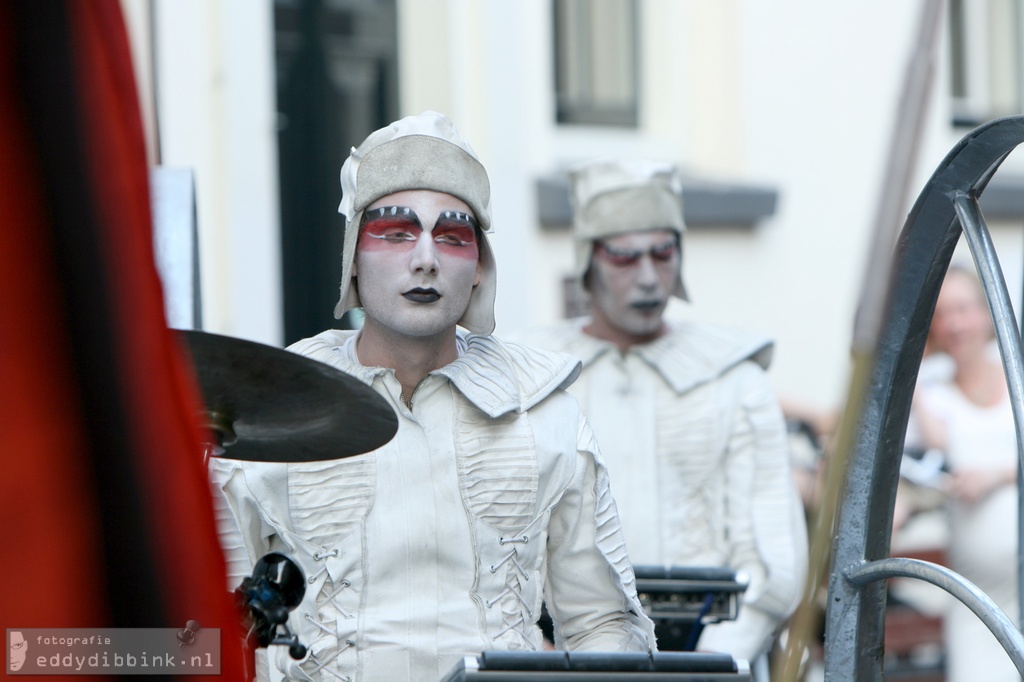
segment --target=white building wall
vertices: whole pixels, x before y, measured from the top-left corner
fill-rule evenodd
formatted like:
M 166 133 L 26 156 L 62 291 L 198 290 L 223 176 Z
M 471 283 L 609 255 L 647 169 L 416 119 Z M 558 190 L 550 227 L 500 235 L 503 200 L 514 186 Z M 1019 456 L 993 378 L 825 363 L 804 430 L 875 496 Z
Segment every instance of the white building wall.
M 152 34 L 145 22 L 130 22 L 135 52 L 152 55 L 156 106 L 159 161 L 162 165 L 191 167 L 195 172 L 204 330 L 274 344 L 282 340 L 279 221 L 276 147 L 272 4 L 247 0 L 155 0 L 148 7 L 152 8 Z M 126 16 L 143 16 L 143 12 L 129 7 Z M 123 0 L 126 6 L 138 5 L 140 0 Z
M 888 3 L 881 0 L 837 4 L 791 0 L 767 3 L 743 2 L 742 67 L 746 176 L 773 184 L 781 192 L 777 213 L 753 233 L 720 238 L 713 234 L 700 234 L 688 258 L 692 285 L 702 313 L 721 321 L 736 320 L 763 331 L 777 340 L 772 374 L 779 391 L 830 406 L 845 397 L 853 319 L 864 274 L 896 112 L 911 42 L 915 36 L 919 3 Z M 922 159 L 930 152 L 922 145 Z
M 673 306 L 672 313 L 758 329 L 778 339 L 772 376 L 780 392 L 829 407 L 845 398 L 852 324 L 906 65 L 922 3 L 865 0 L 855 3 L 823 3 L 817 0 L 641 0 L 641 128 L 632 130 L 555 126 L 554 117 L 550 0 L 398 0 L 401 115 L 433 108 L 448 114 L 476 149 L 492 176 L 495 246 L 499 260 L 498 331 L 555 320 L 561 313 L 561 278 L 573 270 L 568 234 L 541 230 L 536 221 L 535 178 L 589 157 L 623 154 L 670 159 L 691 175 L 774 187 L 780 192 L 777 213 L 754 229 L 694 229 L 686 236 L 684 264 L 693 305 Z M 160 135 L 164 163 L 192 165 L 197 171 L 207 329 L 273 343 L 281 334 L 273 84 L 272 3 L 268 0 L 156 0 Z M 910 201 L 962 132 L 949 127 L 945 60 L 939 64 Z M 995 227 L 1012 293 L 1019 291 L 1024 241 L 1017 226 Z

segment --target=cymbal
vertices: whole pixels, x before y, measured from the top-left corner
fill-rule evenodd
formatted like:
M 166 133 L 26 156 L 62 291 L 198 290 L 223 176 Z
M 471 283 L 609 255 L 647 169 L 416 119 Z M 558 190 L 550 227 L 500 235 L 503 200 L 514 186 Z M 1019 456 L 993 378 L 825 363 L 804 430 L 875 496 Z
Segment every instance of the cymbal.
M 207 411 L 206 417 L 219 442 L 213 455 L 230 459 L 271 462 L 297 462 L 320 461 L 348 457 L 368 452 L 387 444 L 397 431 L 397 417 L 383 397 L 355 378 L 329 365 L 279 348 L 240 339 L 192 330 L 174 330 L 187 345 L 192 357 Z

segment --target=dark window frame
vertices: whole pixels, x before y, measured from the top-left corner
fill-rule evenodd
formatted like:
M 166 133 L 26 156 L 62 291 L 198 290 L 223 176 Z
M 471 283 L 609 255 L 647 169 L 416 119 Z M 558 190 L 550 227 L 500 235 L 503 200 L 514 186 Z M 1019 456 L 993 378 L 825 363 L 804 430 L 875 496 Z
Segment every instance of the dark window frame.
M 610 126 L 636 128 L 639 123 L 640 80 L 639 29 L 639 0 L 603 0 L 599 3 L 588 0 L 552 0 L 555 101 L 555 119 L 558 124 Z M 625 78 L 600 81 L 602 71 L 597 62 L 599 45 L 614 45 L 621 53 L 615 63 L 626 62 Z M 619 35 L 598 35 L 602 11 L 607 15 L 616 11 L 625 13 L 628 20 L 614 25 Z M 606 97 L 608 87 L 624 89 L 615 97 Z

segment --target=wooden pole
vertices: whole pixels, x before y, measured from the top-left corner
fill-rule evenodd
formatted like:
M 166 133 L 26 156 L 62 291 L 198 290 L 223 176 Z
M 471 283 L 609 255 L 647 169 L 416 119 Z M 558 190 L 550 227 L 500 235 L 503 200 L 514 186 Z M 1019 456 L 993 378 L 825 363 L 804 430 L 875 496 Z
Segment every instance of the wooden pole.
M 771 679 L 786 682 L 794 682 L 798 679 L 804 654 L 819 628 L 822 614 L 816 599 L 829 568 L 835 520 L 856 426 L 859 420 L 864 396 L 874 363 L 875 348 L 887 295 L 896 240 L 907 213 L 910 184 L 916 163 L 934 78 L 935 63 L 945 5 L 944 0 L 923 0 L 914 47 L 907 64 L 874 222 L 872 239 L 863 277 L 852 342 L 853 367 L 847 398 L 834 449 L 829 458 L 823 501 L 812 532 L 808 576 L 802 601 L 792 619 L 784 654 L 776 664 Z

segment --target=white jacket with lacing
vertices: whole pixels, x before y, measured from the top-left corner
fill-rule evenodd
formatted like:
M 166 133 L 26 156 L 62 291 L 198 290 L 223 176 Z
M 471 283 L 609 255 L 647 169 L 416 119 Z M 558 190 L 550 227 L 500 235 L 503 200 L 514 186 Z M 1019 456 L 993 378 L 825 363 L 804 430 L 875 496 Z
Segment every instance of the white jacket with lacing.
M 223 542 L 228 555 L 231 585 L 236 587 L 262 554 L 279 550 L 297 561 L 307 576 L 307 594 L 288 622 L 311 651 L 303 662 L 292 661 L 284 647 L 271 647 L 269 678 L 376 681 L 413 680 L 435 682 L 463 656 L 485 650 L 535 650 L 543 646 L 536 622 L 544 599 L 556 625 L 556 645 L 573 650 L 646 651 L 654 647 L 653 628 L 637 601 L 634 582 L 606 472 L 591 431 L 575 400 L 563 390 L 578 374 L 578 362 L 568 356 L 502 343 L 490 336 L 459 334 L 459 359 L 429 374 L 413 393 L 411 410 L 400 400 L 401 386 L 390 369 L 360 366 L 355 351 L 355 332 L 329 331 L 290 347 L 357 377 L 383 395 L 398 415 L 399 430 L 392 442 L 369 454 L 323 462 L 291 464 L 214 461 L 213 468 Z
M 754 659 L 767 649 L 776 630 L 792 612 L 801 594 L 807 563 L 807 539 L 802 508 L 792 480 L 786 428 L 776 396 L 765 372 L 773 346 L 767 338 L 746 331 L 688 320 L 672 322 L 670 333 L 622 352 L 612 344 L 583 332 L 588 319 L 579 318 L 521 334 L 520 340 L 582 359 L 582 376 L 569 388 L 594 426 L 610 474 L 631 559 L 638 565 L 723 566 L 745 571 L 751 579 L 737 620 L 706 626 L 698 644 L 700 649 L 725 652 L 742 659 Z

